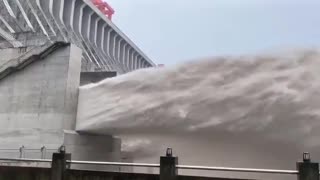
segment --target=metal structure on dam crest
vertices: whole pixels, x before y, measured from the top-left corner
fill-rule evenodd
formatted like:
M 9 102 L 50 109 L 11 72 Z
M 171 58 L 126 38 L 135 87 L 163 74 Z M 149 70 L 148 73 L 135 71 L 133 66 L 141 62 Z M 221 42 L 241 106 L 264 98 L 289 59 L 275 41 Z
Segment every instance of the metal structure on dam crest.
M 115 71 L 121 74 L 140 68 L 156 66 L 133 42 L 110 21 L 111 16 L 114 12 L 113 10 L 105 12 L 101 11 L 101 7 L 97 6 L 97 2 L 88 0 L 0 0 L 0 6 L 1 10 L 0 15 L 0 48 L 33 46 L 43 44 L 47 41 L 59 41 L 70 42 L 75 44 L 83 50 L 82 64 L 82 71 Z M 111 13 L 108 18 L 105 13 Z

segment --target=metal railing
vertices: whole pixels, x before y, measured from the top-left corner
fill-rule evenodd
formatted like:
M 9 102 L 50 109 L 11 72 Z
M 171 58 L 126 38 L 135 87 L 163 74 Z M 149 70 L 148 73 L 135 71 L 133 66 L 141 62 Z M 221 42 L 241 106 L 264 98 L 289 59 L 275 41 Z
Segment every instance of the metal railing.
M 221 167 L 209 166 L 199 166 L 181 165 L 177 165 L 176 168 L 178 169 L 197 170 L 201 170 L 220 171 L 241 172 L 261 173 L 285 174 L 291 174 L 295 175 L 298 174 L 298 170 L 285 170 L 267 169 L 263 169 L 243 168 Z M 109 162 L 89 161 L 78 161 L 70 160 L 72 161 L 67 161 L 68 163 L 75 164 L 95 165 L 102 165 L 121 166 L 144 167 L 160 168 L 160 164 L 156 164 L 138 163 L 129 163 L 113 162 Z
M 12 148 L 0 149 L 0 152 L 3 153 L 8 153 L 13 154 L 11 153 L 16 153 L 19 158 L 22 159 L 26 158 L 26 154 L 29 153 L 29 154 L 32 153 L 34 154 L 37 153 L 39 154 L 39 158 L 42 159 L 46 159 L 46 155 L 50 152 L 50 154 L 55 153 L 53 152 L 58 152 L 58 149 L 52 149 L 45 147 L 47 146 L 43 146 L 40 148 L 28 148 L 24 146 L 19 147 L 21 148 L 16 149 Z
M 85 161 L 69 160 L 65 159 L 72 156 L 67 156 L 65 152 L 65 147 L 59 149 L 59 156 L 56 156 L 56 158 L 63 158 L 61 159 L 55 159 L 55 156 L 53 156 L 53 159 L 37 159 L 15 158 L 0 158 L 0 163 L 1 161 L 12 162 L 28 162 L 51 163 L 52 165 L 56 163 L 63 163 L 64 165 L 60 164 L 60 167 L 66 166 L 66 167 L 70 168 L 70 165 L 74 164 L 81 165 L 99 165 L 116 166 L 123 167 L 123 166 L 132 167 L 160 168 L 160 174 L 167 174 L 163 171 L 171 172 L 178 169 L 187 170 L 194 170 L 217 171 L 245 173 L 260 173 L 275 174 L 296 175 L 306 177 L 308 177 L 305 175 L 311 172 L 314 174 L 313 175 L 319 176 L 319 164 L 317 163 L 311 162 L 309 153 L 303 153 L 303 162 L 298 162 L 298 170 L 291 170 L 269 169 L 242 168 L 226 167 L 204 166 L 181 165 L 177 164 L 176 157 L 172 157 L 172 150 L 168 151 L 166 155 L 160 158 L 160 164 L 137 163 L 115 162 L 90 161 Z M 305 178 L 300 178 L 303 180 Z M 167 173 L 171 175 L 173 174 Z
M 259 173 L 263 173 L 280 174 L 297 175 L 299 171 L 295 170 L 285 170 L 269 169 L 265 169 L 243 168 L 224 167 L 208 166 L 201 166 L 181 165 L 177 165 L 176 167 L 177 169 L 194 170 L 199 170 L 220 171 L 238 172 Z M 94 165 L 102 165 L 113 166 L 142 167 L 160 168 L 160 164 L 137 163 L 112 162 L 92 161 L 85 161 L 67 160 L 66 162 L 71 164 Z M 6 161 L 27 162 L 43 162 L 50 163 L 53 161 L 50 159 L 37 159 L 15 158 L 0 158 L 0 161 Z
M 22 162 L 36 162 L 34 163 L 39 162 L 45 162 L 50 163 L 53 161 L 50 159 L 35 159 L 19 158 L 0 158 L 0 161 L 7 161 Z
M 159 168 L 160 166 L 160 164 L 155 164 L 139 163 L 131 163 L 115 162 L 107 162 L 91 161 L 77 161 L 73 160 L 69 161 L 67 159 L 67 163 L 74 164 L 92 165 L 101 165 L 118 166 L 141 167 L 146 167 Z
M 262 169 L 244 168 L 239 168 L 225 167 L 221 167 L 203 166 L 198 166 L 180 165 L 175 166 L 179 169 L 196 170 L 204 170 L 221 171 L 238 172 L 258 173 L 263 173 L 280 174 L 288 174 L 297 175 L 299 171 L 295 170 L 285 170 L 267 169 Z

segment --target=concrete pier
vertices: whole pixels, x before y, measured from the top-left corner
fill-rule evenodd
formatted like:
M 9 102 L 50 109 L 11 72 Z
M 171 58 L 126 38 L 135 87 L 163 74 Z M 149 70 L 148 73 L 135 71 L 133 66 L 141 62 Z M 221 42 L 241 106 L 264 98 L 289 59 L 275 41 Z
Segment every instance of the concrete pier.
M 100 136 L 85 134 L 79 134 L 74 131 L 76 120 L 78 92 L 78 88 L 80 83 L 81 63 L 81 49 L 72 44 L 57 42 L 55 43 L 48 43 L 39 47 L 27 48 L 24 53 L 19 54 L 22 48 L 16 48 L 0 50 L 0 57 L 7 57 L 0 60 L 0 101 L 1 105 L 0 112 L 0 156 L 11 157 L 16 157 L 21 156 L 17 153 L 10 154 L 10 152 L 1 149 L 18 149 L 23 146 L 26 149 L 39 149 L 38 153 L 25 151 L 24 158 L 41 158 L 40 148 L 45 147 L 46 149 L 57 150 L 61 145 L 65 145 L 68 152 L 72 153 L 74 159 L 89 160 L 104 160 L 121 161 L 121 141 L 110 136 Z M 54 150 L 46 153 L 46 158 L 50 158 Z
M 53 152 L 57 151 L 60 146 L 65 145 L 68 153 L 72 153 L 73 159 L 80 160 L 121 161 L 121 140 L 111 136 L 87 134 L 80 134 L 75 131 L 78 100 L 78 86 L 99 81 L 103 79 L 132 71 L 141 68 L 151 67 L 156 65 L 89 0 L 2 0 L 0 4 L 0 133 L 0 157 L 51 158 Z
M 86 134 L 80 134 L 75 131 L 78 99 L 78 86 L 99 81 L 103 79 L 132 71 L 141 68 L 151 67 L 155 65 L 146 55 L 89 0 L 2 0 L 0 4 L 0 125 L 0 157 L 49 158 L 62 145 L 66 146 L 67 152 L 72 153 L 73 159 L 84 160 L 121 161 L 121 140 L 110 136 Z

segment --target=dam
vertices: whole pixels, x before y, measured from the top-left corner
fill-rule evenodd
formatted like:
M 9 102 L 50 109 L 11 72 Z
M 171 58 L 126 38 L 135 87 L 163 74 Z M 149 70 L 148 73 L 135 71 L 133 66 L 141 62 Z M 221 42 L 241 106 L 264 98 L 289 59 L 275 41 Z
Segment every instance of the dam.
M 80 134 L 75 131 L 78 99 L 78 90 L 79 86 L 122 74 L 142 68 L 154 67 L 155 64 L 118 28 L 112 22 L 91 0 L 0 0 L 0 6 L 1 10 L 0 15 L 0 124 L 1 131 L 0 136 L 0 155 L 10 157 L 41 158 L 40 151 L 36 153 L 27 151 L 44 148 L 48 151 L 44 158 L 50 158 L 52 153 L 62 145 L 66 146 L 68 152 L 72 153 L 75 159 L 84 160 L 98 160 L 121 161 L 121 140 L 110 135 L 97 135 L 85 133 Z
M 189 175 L 198 175 L 248 178 L 246 174 L 232 176 L 227 172 L 206 172 L 195 174 L 186 170 L 189 164 L 231 167 L 268 169 L 294 169 L 294 164 L 303 151 L 311 152 L 313 161 L 319 159 L 318 122 L 320 101 L 317 95 L 319 87 L 319 50 L 288 51 L 285 55 L 260 55 L 232 57 L 217 57 L 168 68 L 151 68 L 156 66 L 120 29 L 115 26 L 96 1 L 84 0 L 0 0 L 0 27 L 0 129 L 0 156 L 16 158 L 51 159 L 53 153 L 65 146 L 67 153 L 72 153 L 72 163 L 101 161 L 108 162 L 156 163 L 167 147 L 173 147 L 182 164 L 188 164 L 179 172 Z M 249 178 L 257 179 L 268 177 L 260 174 Z M 154 169 L 145 168 L 144 172 L 155 173 Z M 95 166 L 93 170 L 106 170 L 101 166 Z M 299 171 L 284 171 L 296 175 Z M 137 168 L 128 171 L 138 172 Z

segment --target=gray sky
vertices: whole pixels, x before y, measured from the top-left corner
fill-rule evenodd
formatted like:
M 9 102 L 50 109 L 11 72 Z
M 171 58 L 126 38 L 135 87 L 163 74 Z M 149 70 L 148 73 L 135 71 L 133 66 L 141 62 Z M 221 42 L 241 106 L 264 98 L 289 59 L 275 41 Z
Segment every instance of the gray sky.
M 173 64 L 183 61 L 198 58 L 218 55 L 231 54 L 231 55 L 253 53 L 266 50 L 272 50 L 281 48 L 314 47 L 320 46 L 320 0 L 107 0 L 116 11 L 113 21 L 125 33 L 156 63 Z

